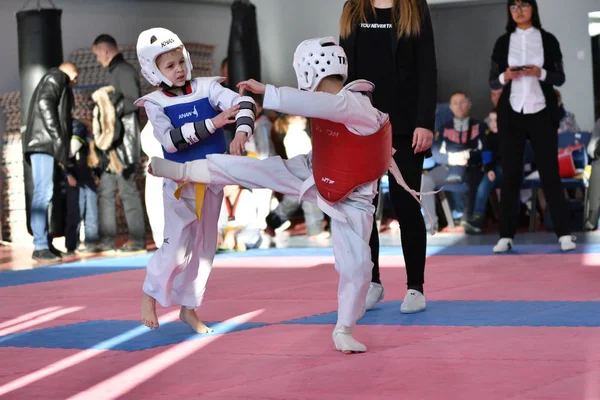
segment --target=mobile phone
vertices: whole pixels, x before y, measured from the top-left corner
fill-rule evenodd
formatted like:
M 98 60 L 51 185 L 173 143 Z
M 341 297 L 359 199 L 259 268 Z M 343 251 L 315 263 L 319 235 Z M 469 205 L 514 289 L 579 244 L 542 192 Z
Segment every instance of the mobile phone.
M 515 67 L 511 67 L 511 70 L 514 71 L 521 71 L 526 68 L 523 66 L 517 66 Z

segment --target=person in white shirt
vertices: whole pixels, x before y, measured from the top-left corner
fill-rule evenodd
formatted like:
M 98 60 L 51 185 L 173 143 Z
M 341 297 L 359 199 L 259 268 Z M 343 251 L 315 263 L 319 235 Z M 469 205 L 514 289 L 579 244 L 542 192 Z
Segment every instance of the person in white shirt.
M 508 13 L 507 32 L 498 39 L 493 50 L 489 84 L 493 90 L 503 88 L 497 108 L 501 165 L 504 175 L 501 187 L 501 203 L 500 238 L 493 250 L 497 253 L 504 253 L 512 249 L 518 219 L 519 192 L 523 179 L 523 159 L 526 140 L 530 140 L 534 152 L 543 190 L 551 215 L 553 224 L 562 251 L 572 250 L 576 248 L 569 226 L 569 210 L 560 179 L 558 161 L 558 132 L 560 117 L 559 106 L 554 87 L 562 85 L 565 81 L 560 44 L 553 35 L 542 29 L 536 0 L 507 0 Z

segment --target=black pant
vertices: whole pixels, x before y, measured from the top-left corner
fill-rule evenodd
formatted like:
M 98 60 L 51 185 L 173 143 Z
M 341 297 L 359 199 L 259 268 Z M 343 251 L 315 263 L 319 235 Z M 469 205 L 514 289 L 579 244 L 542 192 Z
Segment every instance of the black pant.
M 426 255 L 426 229 L 419 203 L 394 180 L 390 174 L 389 185 L 390 195 L 393 209 L 401 229 L 401 240 L 406 268 L 408 288 L 421 289 L 424 282 L 424 275 Z M 396 152 L 393 156 L 404 179 L 410 188 L 419 191 L 421 186 L 422 167 L 425 153 L 413 154 L 412 136 L 397 140 L 394 146 Z M 372 282 L 380 283 L 379 258 L 379 237 L 375 217 L 370 243 L 373 266 L 372 275 Z M 373 203 L 377 205 L 378 197 L 377 195 Z
M 102 175 L 97 189 L 99 205 L 99 222 L 100 240 L 103 245 L 114 246 L 114 241 L 117 234 L 116 215 L 116 192 L 118 188 L 123 207 L 129 234 L 129 242 L 133 244 L 145 247 L 145 223 L 141 197 L 136 185 L 136 176 L 134 172 L 127 170 L 121 175 L 105 172 Z
M 535 160 L 539 173 L 543 192 L 550 209 L 553 226 L 558 237 L 570 234 L 569 225 L 569 210 L 559 175 L 558 156 L 558 135 L 557 130 L 546 110 L 533 114 L 527 114 L 517 113 L 510 109 L 506 126 L 507 130 L 499 129 L 499 147 L 503 172 L 503 178 L 501 186 L 501 205 L 500 238 L 513 238 L 517 229 L 519 206 L 519 194 L 523 178 L 523 159 L 526 139 L 530 140 L 535 156 Z

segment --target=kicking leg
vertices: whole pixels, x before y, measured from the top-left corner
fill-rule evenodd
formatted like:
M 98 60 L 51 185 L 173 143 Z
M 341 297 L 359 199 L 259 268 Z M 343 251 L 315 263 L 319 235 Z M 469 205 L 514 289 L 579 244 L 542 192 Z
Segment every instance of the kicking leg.
M 309 166 L 310 155 L 297 156 L 289 160 L 283 160 L 279 157 L 271 157 L 263 160 L 247 157 L 214 154 L 207 156 L 207 160 L 198 160 L 181 164 L 158 158 L 153 158 L 151 163 L 152 175 L 165 177 L 178 181 L 193 182 L 222 185 L 239 185 L 248 189 L 267 188 L 286 195 L 297 196 L 303 183 L 312 173 Z

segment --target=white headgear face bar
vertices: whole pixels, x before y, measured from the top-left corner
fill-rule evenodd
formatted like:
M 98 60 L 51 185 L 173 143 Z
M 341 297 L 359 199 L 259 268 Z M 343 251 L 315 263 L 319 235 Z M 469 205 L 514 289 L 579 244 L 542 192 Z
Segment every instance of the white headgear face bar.
M 169 52 L 178 48 L 182 49 L 187 71 L 186 80 L 191 80 L 192 63 L 189 54 L 178 36 L 169 30 L 162 28 L 153 28 L 142 32 L 139 36 L 136 48 L 142 74 L 149 83 L 154 86 L 158 86 L 163 83 L 170 87 L 174 84 L 164 76 L 160 71 L 156 63 L 156 59 L 162 54 Z
M 333 37 L 325 37 L 323 38 L 309 39 L 302 42 L 297 48 L 294 54 L 293 64 L 296 74 L 298 82 L 298 88 L 304 90 L 314 91 L 325 76 L 338 75 L 342 76 L 344 81 L 347 79 L 348 71 L 347 58 L 343 48 L 339 46 Z

